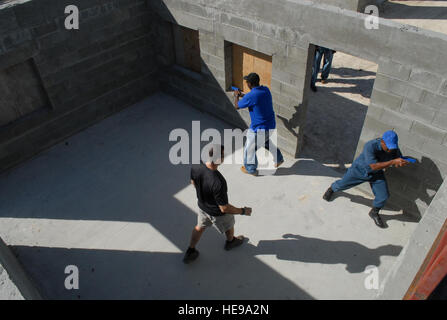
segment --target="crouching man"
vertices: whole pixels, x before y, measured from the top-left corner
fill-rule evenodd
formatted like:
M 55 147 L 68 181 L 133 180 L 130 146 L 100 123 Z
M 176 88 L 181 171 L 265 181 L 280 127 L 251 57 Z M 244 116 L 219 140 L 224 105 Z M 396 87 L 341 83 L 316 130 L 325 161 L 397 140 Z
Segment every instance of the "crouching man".
M 241 208 L 237 208 L 228 203 L 227 186 L 226 180 L 218 170 L 218 166 L 223 162 L 224 156 L 224 148 L 220 145 L 212 145 L 208 153 L 208 160 L 204 163 L 197 165 L 193 165 L 191 169 L 191 182 L 195 187 L 199 205 L 198 221 L 196 227 L 193 229 L 189 246 L 183 259 L 184 263 L 189 263 L 195 260 L 199 256 L 199 251 L 195 247 L 206 228 L 212 225 L 221 233 L 226 235 L 225 250 L 230 250 L 241 245 L 245 237 L 241 236 L 235 237 L 234 234 L 235 214 L 251 216 L 252 209 L 247 207 Z
M 345 190 L 351 188 L 364 182 L 369 182 L 375 197 L 372 208 L 369 214 L 378 227 L 384 228 L 385 226 L 379 214 L 380 209 L 383 208 L 389 196 L 388 185 L 384 173 L 384 169 L 392 166 L 399 167 L 407 165 L 409 162 L 401 158 L 402 155 L 398 147 L 398 136 L 394 131 L 390 130 L 385 132 L 381 138 L 372 140 L 366 143 L 362 152 L 355 160 L 342 179 L 335 181 L 328 189 L 323 196 L 326 201 L 330 201 L 334 192 Z

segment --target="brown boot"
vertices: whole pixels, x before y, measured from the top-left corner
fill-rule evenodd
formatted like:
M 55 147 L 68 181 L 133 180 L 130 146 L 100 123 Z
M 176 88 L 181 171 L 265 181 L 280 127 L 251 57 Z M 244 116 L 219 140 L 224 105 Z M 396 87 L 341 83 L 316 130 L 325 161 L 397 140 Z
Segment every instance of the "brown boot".
M 245 167 L 246 166 L 242 166 L 241 169 L 242 172 L 246 174 L 252 175 L 253 176 L 257 176 L 257 172 L 253 173 L 248 172 Z

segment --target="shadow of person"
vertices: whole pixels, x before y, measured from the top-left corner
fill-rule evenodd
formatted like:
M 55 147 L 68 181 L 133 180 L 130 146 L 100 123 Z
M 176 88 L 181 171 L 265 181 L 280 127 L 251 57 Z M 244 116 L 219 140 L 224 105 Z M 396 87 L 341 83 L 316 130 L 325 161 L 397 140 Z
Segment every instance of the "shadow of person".
M 374 76 L 377 74 L 374 72 L 361 69 L 356 69 L 344 67 L 338 67 L 336 68 L 331 68 L 331 73 L 334 74 L 338 75 L 343 78 L 350 77 L 357 77 Z
M 335 177 L 339 178 L 341 173 L 338 173 L 332 169 L 325 166 L 314 160 L 308 159 L 300 159 L 294 163 L 291 167 L 280 167 L 276 170 L 275 175 L 278 176 L 296 175 L 313 176 L 324 176 Z
M 273 254 L 280 260 L 298 261 L 308 263 L 333 264 L 345 264 L 347 272 L 354 273 L 359 273 L 364 272 L 366 267 L 370 265 L 379 266 L 381 262 L 380 260 L 381 256 L 398 256 L 402 249 L 402 246 L 390 245 L 385 245 L 372 249 L 353 241 L 333 241 L 307 237 L 291 234 L 284 234 L 283 239 L 277 240 L 263 240 L 259 241 L 258 246 L 252 249 L 256 255 Z
M 375 79 L 331 79 L 330 82 L 335 83 L 349 85 L 353 85 L 351 86 L 337 87 L 333 86 L 329 87 L 319 87 L 320 91 L 326 93 L 333 92 L 337 92 L 341 93 L 342 92 L 354 94 L 358 94 L 365 98 L 370 98 L 371 96 L 373 86 Z
M 297 134 L 296 130 L 299 126 L 302 117 L 301 116 L 302 104 L 298 105 L 300 106 L 294 106 L 295 112 L 290 119 L 286 119 L 285 117 L 278 115 L 277 116 L 290 133 L 296 137 L 298 137 L 298 132 Z

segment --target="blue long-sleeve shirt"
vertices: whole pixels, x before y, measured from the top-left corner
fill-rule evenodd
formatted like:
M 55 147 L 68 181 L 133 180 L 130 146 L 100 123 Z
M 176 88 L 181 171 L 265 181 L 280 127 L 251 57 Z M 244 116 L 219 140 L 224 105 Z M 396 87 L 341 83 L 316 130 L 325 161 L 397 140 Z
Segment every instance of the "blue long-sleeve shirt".
M 256 132 L 259 128 L 260 129 L 268 130 L 276 128 L 275 114 L 273 108 L 272 100 L 272 96 L 268 87 L 264 86 L 259 86 L 251 89 L 251 91 L 244 96 L 238 103 L 239 108 L 248 108 L 250 113 L 251 121 L 250 129 Z

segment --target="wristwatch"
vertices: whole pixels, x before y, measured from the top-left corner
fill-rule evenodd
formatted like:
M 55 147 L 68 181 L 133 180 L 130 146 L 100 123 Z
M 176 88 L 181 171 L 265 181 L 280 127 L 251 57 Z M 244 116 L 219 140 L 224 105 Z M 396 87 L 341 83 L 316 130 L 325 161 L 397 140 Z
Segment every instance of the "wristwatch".
M 245 206 L 244 208 L 243 206 L 241 215 L 245 215 Z

